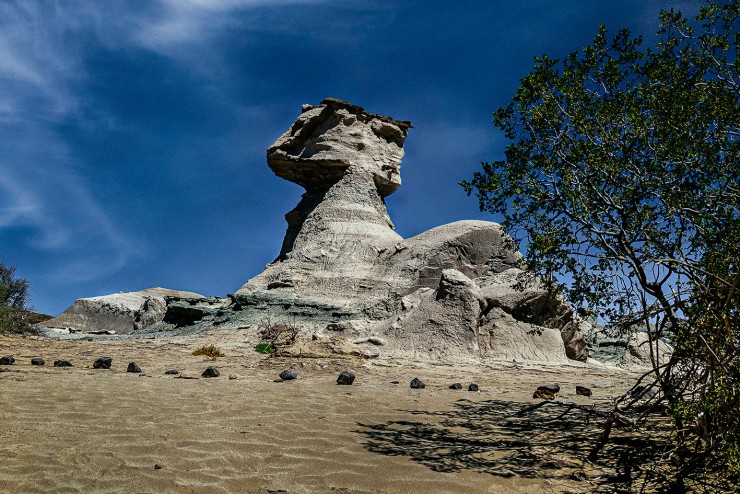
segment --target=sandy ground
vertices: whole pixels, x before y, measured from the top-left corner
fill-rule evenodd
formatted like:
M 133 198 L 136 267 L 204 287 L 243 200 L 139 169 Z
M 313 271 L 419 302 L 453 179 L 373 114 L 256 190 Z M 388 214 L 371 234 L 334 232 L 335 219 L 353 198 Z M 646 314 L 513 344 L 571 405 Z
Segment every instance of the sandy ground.
M 432 365 L 391 360 L 289 359 L 270 358 L 254 352 L 244 333 L 234 332 L 152 340 L 78 341 L 0 337 L 0 356 L 14 354 L 16 362 L 0 371 L 0 492 L 195 493 L 493 493 L 591 492 L 593 482 L 573 479 L 573 472 L 583 471 L 590 480 L 606 469 L 604 465 L 584 465 L 581 460 L 595 436 L 580 417 L 535 414 L 515 415 L 524 405 L 539 402 L 531 397 L 537 384 L 560 383 L 560 399 L 605 406 L 613 396 L 629 387 L 630 377 L 623 372 L 581 365 L 551 367 L 505 363 L 490 365 Z M 227 354 L 216 361 L 191 355 L 194 348 L 213 343 Z M 337 373 L 348 368 L 358 375 L 353 386 L 336 386 Z M 296 381 L 274 382 L 281 370 L 294 367 L 299 375 Z M 93 360 L 104 355 L 113 358 L 112 370 L 92 369 Z M 201 372 L 211 364 L 220 370 L 221 378 L 200 379 Z M 575 396 L 576 384 L 592 387 L 593 398 Z M 408 383 L 417 376 L 427 384 L 426 389 L 411 390 Z M 125 372 L 128 362 L 136 361 L 143 371 L 140 375 Z M 70 359 L 73 368 L 53 368 L 54 359 Z M 45 367 L 29 365 L 34 356 L 46 359 Z M 163 374 L 168 369 L 178 369 L 186 379 Z M 465 390 L 471 381 L 480 385 L 480 393 Z M 454 381 L 464 384 L 462 392 L 448 389 Z

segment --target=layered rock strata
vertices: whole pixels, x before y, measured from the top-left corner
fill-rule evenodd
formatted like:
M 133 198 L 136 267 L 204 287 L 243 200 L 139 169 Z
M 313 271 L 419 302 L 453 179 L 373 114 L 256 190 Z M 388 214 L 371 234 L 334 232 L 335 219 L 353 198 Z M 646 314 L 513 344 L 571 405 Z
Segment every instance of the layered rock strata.
M 200 299 L 204 297 L 196 293 L 160 288 L 152 288 L 135 292 L 125 292 L 109 295 L 79 299 L 58 317 L 47 320 L 40 324 L 48 328 L 69 330 L 76 332 L 106 331 L 121 334 L 127 334 L 156 323 L 163 319 L 167 310 L 167 299 Z
M 500 224 L 483 221 L 460 221 L 442 226 L 405 240 L 395 231 L 384 202 L 401 184 L 400 167 L 410 123 L 370 113 L 355 105 L 336 99 L 327 99 L 317 106 L 305 105 L 295 123 L 267 150 L 267 163 L 277 176 L 301 185 L 306 190 L 297 206 L 285 216 L 288 224 L 281 250 L 273 263 L 228 298 L 216 299 L 176 292 L 151 294 L 151 290 L 80 300 L 51 324 L 58 326 L 113 329 L 122 333 L 144 328 L 150 332 L 173 330 L 194 331 L 216 326 L 244 329 L 288 324 L 303 330 L 291 348 L 281 348 L 282 354 L 309 356 L 354 355 L 366 358 L 381 355 L 452 361 L 474 358 L 563 363 L 570 359 L 585 360 L 588 354 L 582 331 L 583 324 L 561 297 L 549 292 L 535 277 L 523 270 L 523 258 Z
M 368 113 L 360 107 L 335 99 L 327 99 L 317 106 L 306 105 L 295 123 L 267 151 L 268 166 L 278 175 L 307 189 L 297 207 L 286 215 L 288 227 L 280 254 L 274 262 L 235 293 L 234 299 L 242 311 L 270 315 L 319 327 L 350 321 L 352 337 L 367 333 L 382 334 L 402 348 L 438 359 L 450 354 L 502 358 L 515 354 L 524 359 L 557 360 L 567 357 L 585 361 L 586 347 L 577 317 L 562 299 L 547 292 L 538 282 L 523 291 L 514 288 L 516 277 L 521 274 L 522 257 L 499 224 L 482 221 L 461 221 L 438 227 L 406 240 L 394 231 L 384 200 L 401 185 L 400 167 L 410 123 Z

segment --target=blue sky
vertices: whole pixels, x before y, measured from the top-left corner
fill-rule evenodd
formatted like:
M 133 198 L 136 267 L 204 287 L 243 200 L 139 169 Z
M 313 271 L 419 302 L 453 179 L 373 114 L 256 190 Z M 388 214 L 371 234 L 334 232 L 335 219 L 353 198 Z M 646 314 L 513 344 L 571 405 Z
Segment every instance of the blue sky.
M 278 255 L 286 225 L 282 216 L 297 204 L 303 189 L 274 176 L 265 163 L 265 150 L 296 119 L 302 103 L 319 103 L 324 97 L 337 97 L 391 117 L 412 121 L 402 168 L 403 186 L 386 201 L 399 234 L 408 238 L 435 226 L 461 219 L 496 219 L 478 211 L 476 199 L 468 198 L 456 182 L 470 178 L 481 162 L 501 158 L 506 143 L 491 123 L 493 110 L 508 103 L 536 55 L 563 56 L 588 44 L 602 23 L 613 32 L 624 26 L 653 39 L 659 9 L 675 7 L 693 16 L 701 1 L 633 0 L 430 1 L 194 0 L 86 0 L 26 1 L 0 0 L 0 260 L 31 282 L 31 302 L 38 311 L 57 315 L 78 298 L 159 286 L 221 296 L 235 291 Z

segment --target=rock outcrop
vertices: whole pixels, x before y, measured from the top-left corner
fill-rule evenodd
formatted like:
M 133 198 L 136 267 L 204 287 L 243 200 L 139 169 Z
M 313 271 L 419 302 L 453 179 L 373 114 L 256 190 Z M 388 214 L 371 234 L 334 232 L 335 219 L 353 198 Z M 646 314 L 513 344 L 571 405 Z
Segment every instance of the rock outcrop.
M 522 257 L 512 240 L 497 223 L 481 221 L 461 221 L 438 227 L 406 240 L 394 231 L 384 200 L 401 185 L 400 167 L 410 123 L 368 113 L 360 107 L 335 99 L 327 99 L 317 106 L 306 105 L 293 126 L 268 149 L 267 162 L 275 174 L 307 189 L 297 207 L 286 215 L 288 227 L 280 254 L 272 264 L 233 295 L 237 308 L 251 315 L 261 314 L 321 329 L 346 323 L 351 337 L 378 335 L 389 340 L 391 349 L 437 359 L 462 355 L 496 358 L 562 361 L 570 359 L 585 360 L 587 352 L 577 317 L 564 301 L 535 282 L 521 292 L 513 286 L 521 273 Z
M 162 320 L 165 315 L 167 307 L 167 298 L 182 299 L 200 299 L 205 297 L 196 293 L 159 288 L 152 288 L 135 292 L 124 292 L 110 295 L 79 299 L 58 317 L 44 321 L 40 324 L 47 328 L 66 329 L 74 332 L 113 331 L 119 334 L 126 334 L 151 325 Z
M 148 331 L 219 326 L 241 328 L 288 324 L 302 329 L 279 354 L 305 356 L 348 355 L 365 358 L 383 355 L 441 360 L 470 359 L 534 360 L 561 363 L 569 359 L 586 360 L 587 350 L 580 320 L 560 296 L 553 294 L 523 269 L 523 257 L 500 225 L 485 221 L 460 221 L 435 228 L 405 240 L 396 232 L 385 205 L 386 198 L 401 186 L 400 171 L 404 141 L 412 125 L 408 122 L 370 113 L 355 105 L 335 99 L 327 99 L 317 106 L 305 105 L 297 120 L 267 151 L 267 163 L 277 176 L 301 185 L 306 190 L 297 206 L 285 215 L 288 225 L 280 252 L 273 263 L 228 298 L 216 299 L 176 292 L 152 294 L 147 291 L 81 300 L 53 322 L 55 327 L 104 328 L 126 333 L 151 325 Z
M 637 332 L 629 336 L 627 343 L 627 348 L 625 353 L 616 365 L 628 369 L 637 370 L 650 369 L 654 362 L 658 365 L 663 365 L 668 363 L 673 353 L 673 348 L 668 344 L 660 340 L 650 340 L 649 335 L 645 332 Z

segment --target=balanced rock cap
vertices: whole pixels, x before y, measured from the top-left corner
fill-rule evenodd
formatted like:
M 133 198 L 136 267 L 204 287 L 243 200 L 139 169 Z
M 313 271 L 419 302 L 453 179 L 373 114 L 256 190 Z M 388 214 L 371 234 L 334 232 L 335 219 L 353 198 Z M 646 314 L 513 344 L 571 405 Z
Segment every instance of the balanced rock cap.
M 365 170 L 372 174 L 380 195 L 384 197 L 392 193 L 401 185 L 400 166 L 403 155 L 403 143 L 411 126 L 410 121 L 399 121 L 383 115 L 369 113 L 359 106 L 334 98 L 326 98 L 318 106 L 304 105 L 302 113 L 294 123 L 267 151 L 268 166 L 280 177 L 303 186 L 307 191 L 326 190 L 340 180 L 350 166 Z

